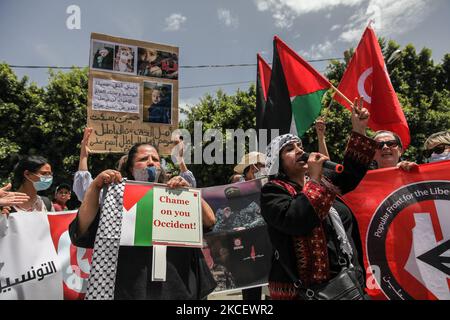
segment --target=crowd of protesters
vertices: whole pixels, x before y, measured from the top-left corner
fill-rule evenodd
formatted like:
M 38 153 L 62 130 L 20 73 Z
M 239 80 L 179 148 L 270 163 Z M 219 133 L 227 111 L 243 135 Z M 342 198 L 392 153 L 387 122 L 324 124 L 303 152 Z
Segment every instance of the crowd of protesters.
M 357 280 L 363 288 L 365 275 L 362 260 L 361 240 L 354 214 L 339 197 L 356 188 L 368 170 L 396 167 L 407 172 L 417 170 L 418 164 L 402 159 L 404 149 L 400 137 L 392 131 L 377 131 L 371 138 L 366 135 L 366 128 L 370 113 L 356 103 L 352 113 L 352 129 L 344 156 L 344 173 L 337 175 L 323 169 L 324 162 L 330 160 L 326 144 L 326 125 L 323 119 L 316 120 L 316 131 L 319 143 L 318 152 L 313 152 L 305 159 L 302 141 L 299 137 L 289 134 L 282 135 L 272 140 L 265 155 L 257 152 L 247 153 L 234 169 L 234 174 L 228 182 L 233 183 L 267 177 L 268 181 L 261 190 L 261 213 L 267 226 L 274 251 L 274 257 L 269 277 L 269 290 L 271 299 L 303 299 L 301 287 L 295 286 L 296 281 L 306 287 L 326 283 L 339 274 L 343 265 L 352 266 L 356 271 Z M 67 204 L 73 193 L 81 203 L 77 216 L 70 226 L 69 231 L 72 242 L 77 246 L 93 248 L 98 227 L 103 187 L 121 181 L 123 177 L 133 180 L 164 183 L 170 188 L 197 187 L 196 179 L 183 160 L 183 141 L 180 136 L 173 141 L 176 152 L 172 160 L 180 168 L 180 174 L 169 179 L 157 149 L 149 143 L 135 144 L 119 161 L 116 168 L 110 168 L 93 177 L 88 168 L 89 151 L 88 144 L 92 129 L 86 127 L 81 144 L 78 171 L 74 174 L 73 183 L 63 183 L 55 186 L 52 200 L 37 193 L 52 188 L 53 176 L 51 161 L 39 156 L 29 156 L 20 160 L 14 168 L 12 183 L 0 188 L 0 204 L 3 214 L 8 215 L 14 212 L 47 212 L 68 210 Z M 202 279 L 211 275 L 198 271 L 205 269 L 205 260 L 200 249 L 170 247 L 167 252 L 167 280 L 163 282 L 150 282 L 152 266 L 152 249 L 148 247 L 123 247 L 119 253 L 115 292 L 115 299 L 204 299 L 213 288 L 202 288 L 202 284 L 211 283 L 210 279 Z M 442 131 L 429 136 L 424 143 L 423 155 L 431 162 L 450 160 L 450 131 Z M 214 213 L 206 201 L 202 200 L 202 218 L 205 232 L 213 229 L 217 221 Z M 243 290 L 243 299 L 256 300 L 261 299 L 261 288 Z M 341 246 L 339 240 L 347 239 L 346 246 Z

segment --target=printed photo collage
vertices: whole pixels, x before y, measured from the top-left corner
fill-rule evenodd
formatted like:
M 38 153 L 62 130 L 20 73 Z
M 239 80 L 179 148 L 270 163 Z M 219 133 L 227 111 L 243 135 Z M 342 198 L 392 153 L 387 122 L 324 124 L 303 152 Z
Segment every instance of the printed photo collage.
M 163 79 L 173 80 L 178 80 L 178 54 L 153 48 L 141 46 L 134 46 L 122 43 L 111 42 L 93 38 L 91 43 L 90 66 L 91 70 L 127 76 L 143 80 L 143 109 L 139 108 L 139 89 L 136 82 L 128 82 L 93 78 L 93 89 L 92 110 L 99 111 L 138 113 L 142 110 L 142 122 L 157 125 L 174 125 L 174 99 L 175 89 L 172 81 L 164 81 Z M 155 77 L 163 80 L 159 81 Z

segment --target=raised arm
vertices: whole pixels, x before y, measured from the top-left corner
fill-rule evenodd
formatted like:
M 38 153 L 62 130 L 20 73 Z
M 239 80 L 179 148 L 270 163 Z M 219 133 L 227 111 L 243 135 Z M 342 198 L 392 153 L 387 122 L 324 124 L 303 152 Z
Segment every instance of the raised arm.
M 93 130 L 92 128 L 87 127 L 84 129 L 84 133 L 80 148 L 80 158 L 79 162 L 78 171 L 89 171 L 88 168 L 88 159 L 89 153 L 90 151 L 88 146 L 89 138 Z
M 340 174 L 332 174 L 328 175 L 334 184 L 339 187 L 342 194 L 349 192 L 356 188 L 365 175 L 374 156 L 376 148 L 376 142 L 366 136 L 366 130 L 369 117 L 369 113 L 366 109 L 362 107 L 362 99 L 357 99 L 352 110 L 351 120 L 353 129 L 345 150 L 343 163 L 344 167 L 344 171 Z
M 328 157 L 329 157 L 329 155 L 326 143 L 326 124 L 324 118 L 321 117 L 316 120 L 315 125 L 316 132 L 318 139 L 318 147 L 319 153 L 320 153 Z
M 93 180 L 91 175 L 88 169 L 88 159 L 90 151 L 88 147 L 89 138 L 91 134 L 93 129 L 87 127 L 84 129 L 84 133 L 80 148 L 80 156 L 78 170 L 75 174 L 72 188 L 77 197 L 79 201 L 83 201 L 86 192 Z

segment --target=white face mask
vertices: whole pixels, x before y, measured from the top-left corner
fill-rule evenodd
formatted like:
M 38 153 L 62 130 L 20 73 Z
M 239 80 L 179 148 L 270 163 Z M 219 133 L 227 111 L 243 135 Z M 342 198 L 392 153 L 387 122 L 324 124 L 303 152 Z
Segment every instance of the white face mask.
M 136 181 L 157 182 L 159 178 L 160 172 L 161 174 L 161 169 L 157 167 L 153 166 L 152 167 L 148 167 L 140 169 L 133 169 L 133 176 Z
M 434 152 L 431 156 L 429 161 L 430 163 L 440 161 L 450 160 L 450 152 L 448 151 L 440 154 L 435 154 Z
M 268 175 L 267 173 L 267 169 L 264 167 L 260 169 L 258 169 L 255 165 L 255 167 L 258 171 L 254 173 L 255 179 L 258 179 L 264 177 Z

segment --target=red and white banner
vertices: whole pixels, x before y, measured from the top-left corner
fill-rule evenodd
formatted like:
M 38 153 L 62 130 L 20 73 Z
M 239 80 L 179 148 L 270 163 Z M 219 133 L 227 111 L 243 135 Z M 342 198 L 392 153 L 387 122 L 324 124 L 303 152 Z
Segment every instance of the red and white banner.
M 40 299 L 46 300 L 75 299 L 84 299 L 90 268 L 92 249 L 77 248 L 71 244 L 68 229 L 69 225 L 76 216 L 76 211 L 66 211 L 68 212 L 36 213 L 13 213 L 7 218 L 0 215 L 0 299 L 17 300 Z
M 79 248 L 72 244 L 69 235 L 68 228 L 70 224 L 74 219 L 76 217 L 77 211 L 67 211 L 65 212 L 49 213 L 48 218 L 52 240 L 57 252 L 61 267 L 63 281 L 64 299 L 69 300 L 73 300 L 84 299 L 88 279 L 90 271 L 90 266 L 92 259 L 92 249 Z
M 431 300 L 450 300 L 450 160 L 428 164 L 420 165 L 417 171 L 407 172 L 394 168 L 369 171 L 356 190 L 344 196 L 344 200 L 350 206 L 358 221 L 364 250 L 364 261 L 367 272 L 367 281 L 368 293 L 374 299 L 406 300 L 410 299 Z
M 61 266 L 50 236 L 48 219 L 46 213 L 31 213 L 16 212 L 11 214 L 7 219 L 5 215 L 0 215 L 0 300 L 61 300 L 63 297 Z

